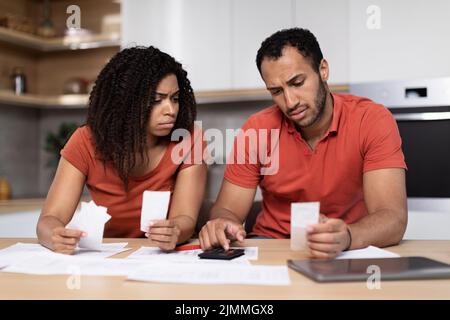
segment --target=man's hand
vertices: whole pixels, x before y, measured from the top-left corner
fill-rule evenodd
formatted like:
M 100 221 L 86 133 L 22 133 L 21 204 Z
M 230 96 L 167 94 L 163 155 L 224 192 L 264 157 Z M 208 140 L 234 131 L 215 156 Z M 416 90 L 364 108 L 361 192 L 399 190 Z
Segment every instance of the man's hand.
M 347 225 L 342 219 L 329 219 L 322 215 L 321 216 L 321 222 L 307 227 L 307 239 L 309 248 L 312 256 L 316 258 L 329 259 L 334 258 L 349 247 L 350 243 L 350 238 L 347 229 Z
M 161 220 L 157 221 L 152 221 L 149 227 L 148 232 L 144 235 L 149 239 L 155 244 L 162 250 L 167 251 L 171 251 L 176 247 L 181 231 L 179 227 L 174 220 Z
M 55 252 L 69 255 L 73 254 L 81 237 L 88 235 L 84 232 L 79 230 L 67 229 L 63 227 L 57 227 L 52 231 L 51 242 L 51 247 Z
M 221 246 L 228 251 L 230 242 L 235 240 L 242 241 L 245 239 L 246 233 L 242 224 L 237 223 L 231 220 L 223 218 L 218 218 L 213 220 L 208 221 L 203 227 L 199 234 L 199 239 L 201 247 L 204 250 L 209 249 L 213 247 Z

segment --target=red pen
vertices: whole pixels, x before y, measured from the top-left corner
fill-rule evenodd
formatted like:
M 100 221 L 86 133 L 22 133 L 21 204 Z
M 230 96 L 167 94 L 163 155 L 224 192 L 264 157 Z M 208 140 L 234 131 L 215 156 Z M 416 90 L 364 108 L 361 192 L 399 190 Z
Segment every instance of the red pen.
M 183 245 L 185 246 L 180 246 L 175 248 L 175 251 L 181 251 L 192 250 L 201 249 L 201 246 L 199 245 Z

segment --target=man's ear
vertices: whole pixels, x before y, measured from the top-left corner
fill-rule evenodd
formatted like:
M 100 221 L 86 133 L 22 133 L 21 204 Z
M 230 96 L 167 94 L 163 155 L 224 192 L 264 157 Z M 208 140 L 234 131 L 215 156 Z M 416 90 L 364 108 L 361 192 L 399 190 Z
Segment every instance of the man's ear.
M 327 60 L 323 59 L 322 58 L 319 68 L 319 73 L 322 80 L 323 81 L 327 81 L 329 77 L 329 66 Z

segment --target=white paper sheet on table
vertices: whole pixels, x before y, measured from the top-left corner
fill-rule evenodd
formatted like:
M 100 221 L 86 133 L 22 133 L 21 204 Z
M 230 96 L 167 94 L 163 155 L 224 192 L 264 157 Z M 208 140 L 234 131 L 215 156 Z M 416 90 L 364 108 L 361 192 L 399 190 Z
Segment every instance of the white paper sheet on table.
M 87 236 L 80 238 L 79 247 L 94 250 L 101 250 L 102 240 L 103 242 L 104 224 L 112 217 L 107 212 L 107 207 L 98 206 L 93 201 L 81 203 L 81 210 L 76 212 L 69 223 L 65 228 L 79 230 L 86 232 Z
M 155 259 L 160 261 L 177 262 L 186 262 L 219 263 L 223 263 L 227 264 L 234 263 L 250 264 L 248 260 L 257 260 L 258 256 L 258 247 L 245 247 L 240 249 L 245 249 L 245 255 L 231 260 L 221 260 L 201 259 L 197 256 L 204 251 L 200 249 L 169 252 L 169 253 L 163 251 L 156 247 L 141 247 L 126 258 L 130 259 L 151 260 Z
M 3 272 L 22 273 L 40 275 L 59 275 L 63 274 L 74 275 L 118 276 L 126 276 L 144 267 L 147 263 L 135 260 L 117 259 L 107 259 L 77 256 L 73 256 L 44 253 L 37 253 L 28 257 L 1 270 Z
M 379 258 L 388 258 L 399 257 L 399 255 L 395 253 L 385 250 L 379 248 L 374 246 L 370 246 L 366 248 L 354 250 L 346 251 L 339 255 L 336 259 L 358 259 Z
M 4 249 L 0 250 L 0 265 L 7 266 L 21 261 L 28 258 L 33 255 L 45 253 L 51 255 L 63 256 L 46 248 L 39 244 L 17 243 L 13 245 Z M 100 251 L 94 251 L 86 249 L 81 248 L 77 248 L 72 256 L 85 257 L 106 258 L 113 255 L 126 251 L 131 250 L 125 248 L 128 244 L 126 241 L 121 243 L 112 243 L 102 244 Z
M 147 232 L 150 224 L 150 221 L 155 220 L 161 220 L 166 219 L 170 200 L 170 191 L 144 191 L 141 212 L 141 231 Z
M 192 263 L 188 264 L 184 264 L 181 268 L 175 264 L 155 264 L 139 270 L 129 276 L 128 280 L 169 283 L 209 284 L 234 284 L 257 285 L 289 285 L 290 283 L 287 266 L 239 265 L 241 264 L 232 264 L 226 265 L 222 264 L 216 265 L 212 268 L 206 264 L 199 264 Z

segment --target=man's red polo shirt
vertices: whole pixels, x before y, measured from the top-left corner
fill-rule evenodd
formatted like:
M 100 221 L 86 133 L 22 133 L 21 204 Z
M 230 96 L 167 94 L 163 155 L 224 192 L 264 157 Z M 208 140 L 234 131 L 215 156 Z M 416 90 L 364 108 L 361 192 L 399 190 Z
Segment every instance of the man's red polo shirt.
M 263 199 L 262 212 L 258 215 L 252 234 L 270 236 L 277 238 L 288 238 L 290 234 L 290 206 L 292 202 L 320 201 L 320 211 L 328 217 L 343 219 L 348 225 L 367 215 L 363 194 L 363 173 L 372 170 L 387 168 L 406 168 L 398 127 L 391 113 L 383 106 L 368 99 L 349 95 L 333 94 L 333 117 L 330 127 L 313 152 L 293 124 L 276 105 L 265 109 L 251 116 L 242 127 L 243 132 L 249 129 L 267 129 L 268 135 L 257 135 L 257 143 L 245 143 L 245 164 L 238 164 L 237 139 L 226 168 L 224 179 L 236 185 L 248 188 L 254 188 L 259 185 L 262 191 Z M 271 147 L 279 151 L 279 166 L 275 174 L 267 175 L 261 174 L 261 169 L 270 166 L 275 167 L 273 163 L 267 164 L 261 155 L 260 147 L 261 143 L 266 143 L 272 162 L 276 158 L 270 154 Z M 271 129 L 279 129 L 277 138 L 270 136 Z M 253 162 L 249 161 L 253 155 Z M 278 144 L 275 148 L 274 141 Z

